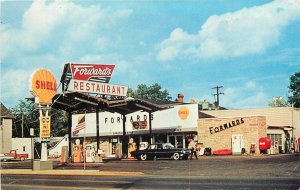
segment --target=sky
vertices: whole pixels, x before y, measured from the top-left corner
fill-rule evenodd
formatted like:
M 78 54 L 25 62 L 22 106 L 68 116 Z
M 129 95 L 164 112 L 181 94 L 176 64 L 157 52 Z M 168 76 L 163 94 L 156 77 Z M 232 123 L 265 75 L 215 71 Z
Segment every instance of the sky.
M 173 0 L 128 0 L 96 1 L 92 0 L 14 1 L 1 0 L 0 52 L 1 62 L 1 102 L 7 107 L 15 107 L 19 101 L 32 96 L 29 91 L 29 78 L 34 71 L 41 68 L 51 71 L 59 82 L 65 63 L 116 64 L 110 83 L 124 85 L 136 89 L 138 84 L 150 85 L 158 83 L 171 94 L 172 98 L 176 98 L 178 93 L 183 93 L 186 103 L 190 100 L 214 102 L 215 86 L 224 86 L 219 90 L 224 94 L 220 96 L 220 105 L 224 107 L 234 109 L 267 107 L 268 102 L 275 97 L 282 96 L 285 100 L 289 94 L 288 86 L 290 81 L 290 76 L 300 71 L 300 0 L 277 0 L 273 1 L 265 0 L 189 0 L 185 1 Z

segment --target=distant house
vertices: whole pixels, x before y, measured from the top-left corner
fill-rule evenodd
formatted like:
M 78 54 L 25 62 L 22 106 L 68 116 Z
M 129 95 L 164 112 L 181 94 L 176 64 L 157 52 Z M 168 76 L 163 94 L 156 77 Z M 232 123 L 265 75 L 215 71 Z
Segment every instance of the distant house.
M 0 148 L 0 153 L 6 153 L 10 151 L 12 147 L 12 124 L 13 116 L 9 109 L 7 109 L 1 102 L 0 104 L 0 125 L 0 144 L 1 150 Z

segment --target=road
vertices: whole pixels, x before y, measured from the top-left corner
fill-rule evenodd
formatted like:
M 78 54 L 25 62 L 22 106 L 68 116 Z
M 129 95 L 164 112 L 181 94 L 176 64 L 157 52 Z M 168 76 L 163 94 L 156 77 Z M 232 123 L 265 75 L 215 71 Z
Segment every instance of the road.
M 86 170 L 82 171 L 84 165 L 73 165 L 75 164 L 61 166 L 55 165 L 55 171 L 69 171 L 71 174 L 41 175 L 15 175 L 7 174 L 1 175 L 2 185 L 2 189 L 65 189 L 63 190 L 72 189 L 300 189 L 300 154 L 289 155 L 247 157 L 239 156 L 230 156 L 218 157 L 214 156 L 208 157 L 202 157 L 198 160 L 182 160 L 178 161 L 168 160 L 146 161 L 110 161 L 103 164 L 91 164 L 87 165 Z M 108 175 L 92 175 L 88 173 L 84 176 L 84 173 L 89 171 L 98 174 L 102 172 L 108 172 Z M 110 175 L 109 172 L 129 172 L 128 174 Z M 11 168 L 12 163 L 8 163 L 0 165 L 4 168 Z M 130 172 L 139 172 L 143 175 L 130 175 Z M 81 175 L 71 175 L 73 170 L 73 173 L 80 171 Z
M 274 178 L 263 179 L 259 177 L 250 179 L 246 177 L 214 177 L 184 176 L 129 176 L 131 177 L 123 176 L 79 176 L 53 176 L 39 175 L 34 177 L 21 175 L 5 175 L 2 179 L 2 189 L 9 189 L 13 190 L 26 189 L 50 189 L 63 190 L 74 189 L 72 190 L 81 189 L 179 189 L 252 189 L 299 189 L 299 180 L 293 179 L 272 179 Z

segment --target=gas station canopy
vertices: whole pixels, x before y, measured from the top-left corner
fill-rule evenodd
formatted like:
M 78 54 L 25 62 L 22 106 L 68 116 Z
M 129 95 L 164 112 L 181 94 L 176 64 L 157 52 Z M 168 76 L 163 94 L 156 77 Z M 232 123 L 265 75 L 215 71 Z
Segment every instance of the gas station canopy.
M 148 100 L 136 98 L 128 98 L 121 100 L 108 100 L 98 97 L 89 95 L 85 93 L 73 92 L 58 94 L 54 96 L 53 101 L 52 108 L 63 110 L 68 112 L 83 113 L 95 113 L 97 109 L 99 110 L 111 112 L 116 112 L 124 115 L 132 113 L 138 111 L 142 110 L 148 112 L 153 112 L 170 108 L 175 105 L 180 104 L 177 102 L 155 102 L 152 100 Z

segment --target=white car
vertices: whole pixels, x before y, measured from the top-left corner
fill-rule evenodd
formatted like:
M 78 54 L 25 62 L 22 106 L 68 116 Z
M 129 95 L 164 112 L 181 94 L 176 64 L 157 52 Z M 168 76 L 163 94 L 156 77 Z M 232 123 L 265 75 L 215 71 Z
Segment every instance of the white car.
M 6 161 L 14 159 L 14 157 L 8 156 L 7 156 L 4 154 L 0 154 L 0 160 L 6 162 Z

